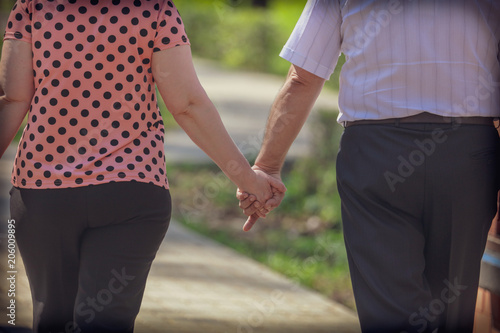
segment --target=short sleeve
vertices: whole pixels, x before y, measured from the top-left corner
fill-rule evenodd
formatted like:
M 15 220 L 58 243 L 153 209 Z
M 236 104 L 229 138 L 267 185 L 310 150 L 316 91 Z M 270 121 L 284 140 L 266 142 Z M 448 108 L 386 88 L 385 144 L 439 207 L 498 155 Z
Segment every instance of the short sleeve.
M 31 0 L 17 0 L 10 14 L 5 32 L 4 40 L 14 39 L 12 40 L 21 40 L 26 42 L 31 43 Z
M 281 57 L 295 65 L 308 71 L 324 79 L 329 79 L 333 73 L 337 63 L 341 48 L 341 28 L 342 18 L 339 0 L 308 0 L 305 8 L 299 20 L 288 41 L 280 54 Z
M 154 43 L 154 52 L 156 52 L 181 45 L 189 45 L 189 40 L 185 31 L 184 25 L 180 15 L 176 7 L 172 1 L 163 1 L 158 17 L 157 34 Z

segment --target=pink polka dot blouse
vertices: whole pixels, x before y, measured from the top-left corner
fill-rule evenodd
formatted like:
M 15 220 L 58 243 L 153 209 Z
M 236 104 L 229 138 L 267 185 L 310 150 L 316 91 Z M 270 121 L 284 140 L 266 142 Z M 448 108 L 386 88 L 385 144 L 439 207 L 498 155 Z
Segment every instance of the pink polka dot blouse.
M 28 122 L 19 145 L 13 169 L 12 180 L 13 185 L 20 188 L 67 188 L 99 184 L 116 181 L 132 181 L 145 182 L 168 188 L 168 183 L 165 170 L 164 145 L 164 127 L 157 103 L 156 92 L 151 65 L 152 56 L 154 52 L 189 43 L 179 14 L 172 1 L 156 0 L 69 0 L 65 1 L 43 0 L 18 0 L 10 15 L 4 38 L 24 41 L 32 44 L 35 92 L 30 108 Z

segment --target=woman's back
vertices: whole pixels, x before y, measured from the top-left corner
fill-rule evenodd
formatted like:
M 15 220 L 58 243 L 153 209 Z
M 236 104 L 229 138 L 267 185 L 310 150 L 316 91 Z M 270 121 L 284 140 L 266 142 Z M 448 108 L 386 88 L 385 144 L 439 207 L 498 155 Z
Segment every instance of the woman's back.
M 35 92 L 31 106 L 28 125 L 21 140 L 13 174 L 13 185 L 23 188 L 58 188 L 83 186 L 122 180 L 148 182 L 168 188 L 163 152 L 163 124 L 157 105 L 151 62 L 153 52 L 188 43 L 180 16 L 171 1 L 156 0 L 152 1 L 127 0 L 99 1 L 50 1 L 29 0 L 19 3 L 8 23 L 5 39 L 17 39 L 32 43 Z

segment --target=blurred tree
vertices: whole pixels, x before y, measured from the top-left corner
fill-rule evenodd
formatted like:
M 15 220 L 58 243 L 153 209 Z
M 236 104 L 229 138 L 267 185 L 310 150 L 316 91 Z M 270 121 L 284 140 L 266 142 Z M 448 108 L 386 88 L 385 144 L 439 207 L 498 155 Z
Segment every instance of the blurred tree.
M 0 11 L 7 11 L 7 14 L 13 6 L 16 1 L 14 0 L 0 0 Z M 3 27 L 2 28 L 3 30 Z
M 268 4 L 268 0 L 252 0 L 252 5 L 255 7 L 259 7 L 266 8 Z

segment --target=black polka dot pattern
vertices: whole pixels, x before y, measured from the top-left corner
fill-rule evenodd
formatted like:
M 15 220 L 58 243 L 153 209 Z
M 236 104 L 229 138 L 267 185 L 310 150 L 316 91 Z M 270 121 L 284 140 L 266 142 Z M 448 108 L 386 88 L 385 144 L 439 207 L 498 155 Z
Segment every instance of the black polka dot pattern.
M 92 185 L 115 181 L 138 181 L 151 183 L 168 188 L 163 150 L 164 136 L 164 127 L 159 113 L 151 67 L 152 54 L 175 46 L 189 44 L 180 15 L 172 1 L 160 0 L 134 0 L 46 1 L 18 0 L 10 15 L 4 39 L 16 39 L 31 43 L 33 47 L 35 86 L 36 90 L 30 110 L 28 121 L 20 143 L 12 177 L 13 185 L 23 188 L 65 188 Z

